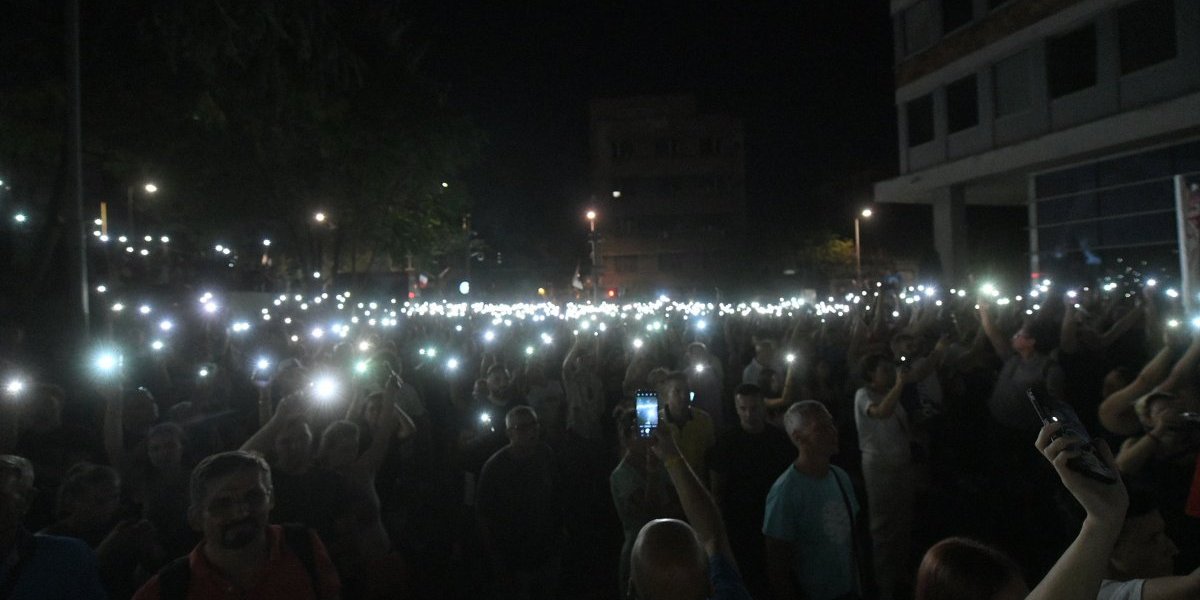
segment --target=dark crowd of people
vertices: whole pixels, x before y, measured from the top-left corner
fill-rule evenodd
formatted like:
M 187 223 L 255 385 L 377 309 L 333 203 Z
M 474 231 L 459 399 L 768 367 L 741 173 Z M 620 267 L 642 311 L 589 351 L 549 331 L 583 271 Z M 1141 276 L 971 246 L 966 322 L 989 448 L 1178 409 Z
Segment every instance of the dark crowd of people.
M 263 309 L 264 320 L 231 327 L 214 297 L 185 290 L 148 310 L 113 313 L 101 355 L 80 356 L 80 365 L 46 364 L 23 343 L 20 324 L 11 324 L 0 349 L 5 386 L 0 407 L 0 598 L 200 598 L 797 599 L 1200 599 L 1200 416 L 1200 332 L 1158 286 L 1110 286 L 1067 291 L 1040 284 L 1029 298 L 875 286 L 830 303 L 691 308 L 666 302 L 564 315 L 513 308 L 455 314 L 423 309 L 397 316 L 374 304 L 335 314 L 334 301 Z M 636 410 L 634 396 L 657 397 L 658 414 Z

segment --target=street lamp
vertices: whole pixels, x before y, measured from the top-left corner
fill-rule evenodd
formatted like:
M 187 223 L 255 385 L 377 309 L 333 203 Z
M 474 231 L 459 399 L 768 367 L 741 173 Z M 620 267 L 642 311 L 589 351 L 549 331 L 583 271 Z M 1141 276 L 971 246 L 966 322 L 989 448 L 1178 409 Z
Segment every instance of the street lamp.
M 131 235 L 135 233 L 134 205 L 134 197 L 135 185 L 131 185 L 127 187 L 127 207 L 129 223 L 129 229 Z M 159 190 L 157 185 L 151 182 L 147 182 L 141 186 L 143 191 L 147 194 L 156 194 Z
M 597 215 L 596 210 L 590 209 L 586 213 L 586 217 L 589 223 L 590 240 L 590 257 L 592 269 L 593 291 L 593 302 L 598 304 L 598 296 L 600 284 L 597 263 L 595 226 Z
M 867 208 L 861 211 L 859 215 L 855 217 L 854 222 L 855 244 L 856 272 L 856 281 L 858 285 L 862 285 L 861 244 L 860 227 L 860 219 L 866 219 L 871 217 L 873 213 L 871 209 Z

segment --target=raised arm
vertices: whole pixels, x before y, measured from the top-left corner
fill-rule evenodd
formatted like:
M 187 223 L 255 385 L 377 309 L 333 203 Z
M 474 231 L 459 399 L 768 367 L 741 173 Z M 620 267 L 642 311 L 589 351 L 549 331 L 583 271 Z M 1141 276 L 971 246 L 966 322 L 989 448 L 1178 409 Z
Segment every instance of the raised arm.
M 867 415 L 875 419 L 884 419 L 892 417 L 895 413 L 896 407 L 901 397 L 904 386 L 908 383 L 909 374 L 897 369 L 895 380 L 895 384 L 891 387 L 880 402 L 868 404 L 866 411 Z
M 651 447 L 654 453 L 663 463 L 675 488 L 688 522 L 696 532 L 699 539 L 709 556 L 720 554 L 732 564 L 736 564 L 728 539 L 727 533 L 718 508 L 712 497 L 706 490 L 681 453 L 670 431 L 666 428 L 660 428 L 655 430 Z
M 307 401 L 302 393 L 294 393 L 283 398 L 270 419 L 241 446 L 239 450 L 258 453 L 265 457 L 270 454 L 276 436 L 286 423 L 293 418 L 302 416 L 307 408 Z
M 1071 469 L 1067 464 L 1070 459 L 1079 456 L 1081 451 L 1074 448 L 1080 441 L 1072 436 L 1064 436 L 1052 441 L 1051 437 L 1061 429 L 1060 422 L 1043 426 L 1035 445 L 1053 465 L 1064 485 L 1088 513 L 1079 534 L 1045 577 L 1028 596 L 1026 600 L 1095 600 L 1106 572 L 1110 555 L 1122 528 L 1129 500 L 1124 485 L 1120 480 L 1112 484 L 1095 481 Z M 1111 467 L 1115 468 L 1112 456 L 1104 442 L 1098 442 L 1097 456 Z
M 980 301 L 979 308 L 979 312 L 980 320 L 983 331 L 995 352 L 1002 359 L 1006 359 L 1011 351 L 1011 346 L 1005 338 L 994 321 L 989 309 L 989 305 Z
M 1140 305 L 1135 307 L 1120 318 L 1102 335 L 1100 342 L 1102 348 L 1106 348 L 1110 346 L 1123 336 L 1141 320 L 1145 313 L 1144 308 Z
M 1078 327 L 1079 325 L 1074 300 L 1068 299 L 1065 303 L 1065 307 L 1060 331 L 1059 350 L 1064 353 L 1069 354 L 1074 354 L 1078 349 Z
M 1108 396 L 1098 408 L 1098 416 L 1103 426 L 1111 432 L 1124 435 L 1132 435 L 1141 431 L 1141 425 L 1134 411 L 1134 404 L 1138 398 L 1148 393 L 1165 378 L 1170 367 L 1172 351 L 1169 344 L 1164 346 L 1152 360 L 1145 365 L 1133 382 Z

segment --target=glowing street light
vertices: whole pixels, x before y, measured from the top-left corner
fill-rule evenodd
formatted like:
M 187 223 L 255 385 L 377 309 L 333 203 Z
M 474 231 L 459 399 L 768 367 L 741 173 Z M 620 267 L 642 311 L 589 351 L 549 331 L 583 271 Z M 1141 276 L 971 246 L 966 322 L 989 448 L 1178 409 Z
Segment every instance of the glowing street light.
M 861 256 L 861 245 L 860 220 L 872 217 L 873 211 L 869 208 L 864 208 L 854 220 L 855 244 L 856 272 L 856 281 L 861 285 L 862 279 Z
M 313 219 L 318 223 L 324 223 L 328 217 L 322 212 L 318 212 L 314 214 Z

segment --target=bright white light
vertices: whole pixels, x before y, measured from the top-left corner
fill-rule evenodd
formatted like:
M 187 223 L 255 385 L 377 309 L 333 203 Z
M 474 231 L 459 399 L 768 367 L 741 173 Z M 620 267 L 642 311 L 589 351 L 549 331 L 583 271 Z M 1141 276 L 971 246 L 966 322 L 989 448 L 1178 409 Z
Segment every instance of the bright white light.
M 108 242 L 110 238 L 106 235 L 101 235 L 99 239 L 100 239 L 101 242 Z
M 206 301 L 203 305 L 204 312 L 211 314 L 215 313 L 219 307 L 215 302 L 211 301 Z
M 436 357 L 438 352 L 436 348 L 431 347 L 426 350 L 426 355 L 431 358 Z
M 270 368 L 271 364 L 269 360 L 265 358 L 259 358 L 256 362 L 256 369 L 259 371 L 264 371 Z
M 873 211 L 872 210 L 868 208 L 869 209 L 863 209 L 860 214 L 864 218 L 869 218 L 873 215 Z
M 147 305 L 141 305 L 138 310 L 141 315 L 149 315 L 152 311 L 151 307 Z
M 170 242 L 170 240 L 169 236 L 163 236 L 159 239 L 161 243 L 166 244 Z
M 227 256 L 231 254 L 231 249 L 229 248 L 224 248 L 226 249 L 222 250 L 222 254 Z
M 271 240 L 269 239 L 263 239 L 261 244 L 265 247 L 270 247 L 271 245 Z
M 144 256 L 148 256 L 150 253 L 148 249 L 147 249 L 142 248 L 139 252 L 140 255 Z
M 315 339 L 320 339 L 323 337 L 324 333 L 323 329 L 319 328 L 314 328 L 311 332 L 311 336 Z
M 1151 278 L 1146 281 L 1146 286 L 1149 287 L 1156 287 L 1158 283 L 1156 279 Z
M 232 325 L 232 331 L 238 333 L 247 332 L 250 328 L 249 323 L 243 321 L 239 321 Z
M 152 194 L 158 192 L 158 188 L 153 182 L 145 184 L 143 189 L 148 193 Z
M 999 292 L 995 285 L 991 283 L 984 283 L 980 289 L 980 293 L 988 296 L 995 297 L 999 295 Z
M 1075 298 L 1078 296 L 1078 292 L 1074 290 L 1069 290 L 1066 295 L 1070 298 Z
M 153 240 L 152 236 L 148 235 L 147 235 L 143 238 L 145 242 L 152 242 Z
M 99 293 L 106 293 L 108 288 L 104 285 L 98 285 L 95 290 Z
M 326 215 L 322 212 L 318 212 L 314 214 L 314 220 L 319 223 L 323 223 L 326 219 Z
M 214 246 L 214 250 L 217 252 L 223 252 L 225 249 L 223 245 L 219 244 L 218 244 Z
M 114 303 L 110 309 L 114 312 L 119 312 L 123 311 L 125 307 L 124 304 L 117 302 L 119 303 Z
M 639 349 L 643 347 L 644 343 L 642 339 L 640 338 L 635 338 L 632 343 L 635 349 Z
M 115 352 L 108 350 L 102 350 L 95 356 L 93 364 L 98 371 L 102 374 L 110 374 L 116 370 L 120 365 L 121 361 L 121 357 Z
M 364 360 L 360 360 L 355 363 L 354 368 L 354 372 L 361 375 L 367 373 L 368 369 L 368 362 Z
M 312 275 L 312 276 L 314 279 L 318 279 L 321 277 L 321 273 L 318 271 L 314 271 Z
M 491 342 L 495 340 L 495 333 L 491 330 L 486 330 L 483 337 L 486 342 Z
M 1191 324 L 1194 329 L 1200 329 L 1200 317 L 1196 317 L 1192 319 Z
M 453 370 L 457 369 L 459 365 L 459 361 L 455 358 L 451 358 L 447 360 L 446 366 L 448 370 Z
M 16 213 L 13 218 L 18 223 L 25 223 L 27 220 L 27 216 L 22 213 Z
M 128 253 L 132 253 L 136 250 L 131 246 L 129 246 L 125 248 L 125 251 Z
M 1166 291 L 1166 295 L 1171 298 L 1174 299 L 1179 297 L 1179 293 L 1174 289 L 1169 289 Z
M 707 327 L 707 322 L 703 320 L 699 320 L 696 324 L 696 328 L 699 330 L 705 330 Z
M 532 346 L 527 346 L 525 349 L 525 354 L 528 356 L 532 356 L 534 353 L 534 347 Z
M 622 194 L 620 190 L 613 190 L 612 193 L 612 197 L 615 198 L 620 198 Z
M 103 224 L 103 220 L 98 218 L 93 220 L 94 225 L 98 226 L 102 226 Z
M 449 186 L 448 182 L 442 182 L 441 185 L 444 188 L 448 188 Z
M 364 340 L 358 344 L 358 348 L 360 352 L 365 352 L 369 351 L 371 347 L 370 343 Z
M 796 357 L 795 354 L 790 353 L 786 355 L 785 359 L 787 363 L 790 363 L 794 362 Z
M 210 372 L 208 368 L 204 367 L 201 367 L 198 372 L 198 376 L 202 378 L 207 377 L 209 376 Z
M 169 320 L 162 320 L 159 324 L 160 330 L 165 331 L 170 331 L 173 327 L 173 323 Z
M 467 281 L 462 281 L 458 286 L 458 290 L 461 295 L 466 295 L 470 293 L 470 283 Z
M 596 211 L 592 210 L 588 210 L 586 213 L 586 217 L 589 221 L 593 221 L 596 219 L 597 215 Z
M 695 368 L 696 373 L 703 373 L 706 367 L 702 364 L 697 364 L 696 363 Z
M 10 395 L 14 396 L 18 395 L 24 390 L 25 386 L 24 382 L 16 378 L 12 378 L 5 385 L 5 391 Z
M 323 401 L 328 401 L 333 399 L 336 395 L 338 391 L 338 385 L 336 380 L 332 376 L 324 375 L 317 378 L 313 384 L 313 392 L 316 399 Z
M 1170 319 L 1167 323 L 1168 327 L 1173 328 L 1178 328 L 1180 324 L 1180 321 L 1176 319 Z

